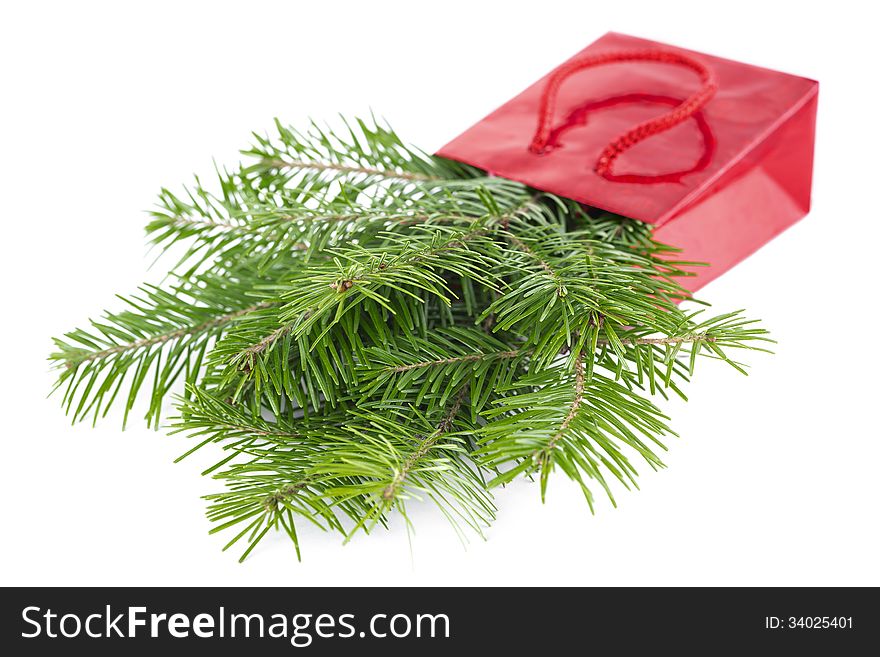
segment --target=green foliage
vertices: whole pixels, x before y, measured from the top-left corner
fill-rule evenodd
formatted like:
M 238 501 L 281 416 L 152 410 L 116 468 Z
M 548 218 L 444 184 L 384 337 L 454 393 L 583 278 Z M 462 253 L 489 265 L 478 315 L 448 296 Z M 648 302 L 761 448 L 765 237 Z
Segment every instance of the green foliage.
M 274 137 L 255 135 L 246 165 L 216 172 L 217 184 L 162 192 L 146 231 L 156 249 L 183 248 L 163 287 L 146 286 L 125 301 L 128 306 L 58 340 L 51 358 L 58 366 L 64 407 L 74 421 L 103 416 L 120 399 L 126 419 L 144 390 L 147 423 L 157 427 L 173 390 L 180 392 L 170 432 L 186 434 L 193 443 L 184 455 L 212 446 L 219 460 L 205 472 L 224 486 L 206 498 L 213 531 L 232 531 L 228 546 L 244 544 L 244 559 L 272 528 L 290 536 L 299 555 L 297 523 L 306 521 L 348 537 L 385 525 L 414 501 L 429 500 L 458 528 L 481 532 L 494 516 L 493 488 L 521 477 L 538 478 L 543 498 L 552 472 L 558 469 L 580 486 L 592 510 L 596 485 L 614 501 L 614 487 L 636 487 L 637 463 L 659 468 L 664 436 L 674 434 L 650 396 L 681 395 L 700 356 L 719 359 L 745 371 L 728 353 L 769 343 L 766 332 L 738 312 L 709 317 L 678 305 L 691 297 L 679 280 L 689 273 L 672 248 L 653 241 L 649 226 L 575 204 L 413 149 L 377 121 L 343 121 L 341 132 L 312 124 L 304 134 L 277 123 Z

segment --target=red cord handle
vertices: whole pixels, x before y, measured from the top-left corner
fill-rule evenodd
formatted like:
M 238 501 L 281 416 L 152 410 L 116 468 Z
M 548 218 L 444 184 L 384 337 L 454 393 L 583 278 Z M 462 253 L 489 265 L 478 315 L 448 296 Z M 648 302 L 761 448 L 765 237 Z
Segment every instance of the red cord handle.
M 718 88 L 718 84 L 711 69 L 697 60 L 681 53 L 657 49 L 635 51 L 620 51 L 593 55 L 570 61 L 559 67 L 550 77 L 540 99 L 538 125 L 529 147 L 530 152 L 542 155 L 546 150 L 551 131 L 551 125 L 557 96 L 562 83 L 572 74 L 585 69 L 612 63 L 642 61 L 655 62 L 683 66 L 692 70 L 700 76 L 702 88 L 666 114 L 638 125 L 610 142 L 601 153 L 595 165 L 595 172 L 604 177 L 611 177 L 613 163 L 619 155 L 646 138 L 669 129 L 683 122 L 701 109 L 714 95 Z

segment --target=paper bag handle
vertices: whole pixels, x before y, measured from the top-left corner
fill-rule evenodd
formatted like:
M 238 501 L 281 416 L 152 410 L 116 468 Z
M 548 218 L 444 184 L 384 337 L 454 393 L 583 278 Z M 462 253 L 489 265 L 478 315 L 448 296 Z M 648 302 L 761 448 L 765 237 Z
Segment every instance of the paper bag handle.
M 546 152 L 551 132 L 551 125 L 557 96 L 562 83 L 571 75 L 584 69 L 612 63 L 642 61 L 655 62 L 683 66 L 692 70 L 700 76 L 702 88 L 667 113 L 638 125 L 611 141 L 601 153 L 595 165 L 596 173 L 606 178 L 612 176 L 612 166 L 618 156 L 642 140 L 678 125 L 700 110 L 714 95 L 718 88 L 718 83 L 711 69 L 696 59 L 681 53 L 658 49 L 609 52 L 576 59 L 562 65 L 551 74 L 539 102 L 538 125 L 529 147 L 530 152 L 541 154 Z

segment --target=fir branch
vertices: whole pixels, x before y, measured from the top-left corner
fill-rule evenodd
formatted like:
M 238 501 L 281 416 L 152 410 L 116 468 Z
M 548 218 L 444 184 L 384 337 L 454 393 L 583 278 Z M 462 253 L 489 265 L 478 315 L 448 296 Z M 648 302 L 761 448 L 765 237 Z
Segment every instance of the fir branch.
M 518 249 L 532 258 L 540 267 L 545 273 L 558 282 L 559 276 L 550 264 L 548 263 L 530 247 L 524 242 L 517 237 L 514 233 L 510 231 L 509 226 L 505 226 L 504 237 L 508 240 Z
M 372 119 L 343 121 L 337 130 L 313 123 L 301 132 L 277 122 L 273 135 L 256 135 L 242 166 L 219 170 L 209 185 L 197 180 L 178 193 L 163 189 L 146 230 L 153 248 L 178 255 L 168 287 L 145 286 L 124 312 L 109 315 L 57 341 L 58 386 L 65 386 L 63 405 L 74 421 L 106 413 L 119 398 L 127 416 L 141 390 L 149 389 L 148 424 L 158 424 L 164 399 L 181 380 L 186 386 L 171 433 L 183 432 L 193 440 L 183 458 L 200 449 L 219 449 L 218 460 L 207 470 L 224 488 L 206 497 L 213 532 L 236 529 L 227 547 L 244 543 L 243 559 L 274 529 L 288 535 L 300 556 L 296 521 L 305 520 L 348 537 L 406 515 L 409 502 L 427 498 L 458 528 L 480 532 L 495 516 L 490 486 L 538 476 L 543 500 L 551 473 L 559 469 L 581 488 L 592 510 L 596 484 L 614 501 L 613 480 L 635 488 L 638 460 L 658 469 L 668 419 L 651 401 L 652 395 L 683 394 L 699 358 L 717 359 L 745 373 L 733 354 L 766 349 L 768 333 L 738 311 L 710 317 L 687 309 L 686 268 L 672 248 L 655 241 L 650 226 L 580 205 L 409 147 L 387 126 Z
M 381 392 L 383 399 L 409 398 L 413 404 L 434 411 L 434 402 L 444 406 L 461 385 L 467 385 L 470 392 L 471 420 L 476 420 L 477 415 L 494 396 L 497 388 L 512 380 L 528 356 L 528 351 L 516 348 L 474 327 L 438 327 L 424 337 L 409 336 L 392 338 L 380 344 L 365 349 L 363 362 L 356 370 L 364 382 L 359 390 L 364 395 L 371 397 Z
M 280 159 L 260 160 L 260 166 L 274 168 L 307 169 L 317 171 L 332 171 L 344 174 L 351 174 L 390 179 L 425 182 L 443 180 L 438 176 L 434 176 L 403 171 L 385 170 L 362 166 L 346 165 L 327 162 L 284 160 Z
M 478 430 L 480 446 L 475 455 L 483 466 L 500 472 L 488 485 L 494 486 L 510 482 L 518 476 L 539 472 L 542 500 L 546 494 L 547 484 L 554 467 L 558 467 L 579 485 L 591 509 L 595 500 L 587 480 L 597 481 L 614 504 L 613 492 L 603 471 L 611 474 L 626 488 L 636 485 L 636 471 L 624 449 L 632 450 L 654 468 L 664 467 L 649 442 L 665 450 L 661 437 L 672 432 L 665 423 L 666 418 L 655 406 L 620 382 L 596 373 L 590 374 L 579 366 L 574 372 L 547 370 L 524 377 L 509 386 L 509 393 L 498 400 L 495 407 L 483 412 L 488 422 Z
M 669 336 L 657 338 L 621 338 L 618 342 L 623 345 L 629 346 L 634 345 L 674 345 L 703 342 L 713 343 L 717 341 L 717 337 L 702 333 L 700 334 L 692 334 L 680 336 Z M 597 342 L 602 345 L 607 345 L 611 343 L 608 339 L 601 339 Z
M 181 456 L 178 460 L 185 458 L 208 443 L 231 443 L 237 449 L 244 443 L 241 439 L 256 438 L 268 440 L 274 444 L 288 444 L 295 439 L 302 440 L 306 437 L 305 430 L 311 425 L 305 420 L 294 423 L 290 422 L 280 415 L 269 421 L 247 409 L 222 399 L 216 394 L 197 386 L 190 386 L 187 396 L 181 399 L 178 405 L 178 415 L 172 419 L 172 424 L 169 430 L 170 434 L 185 432 L 189 438 L 202 438 L 201 442 Z M 329 424 L 343 419 L 330 415 L 322 419 Z
M 389 235 L 389 246 L 376 251 L 354 246 L 347 249 L 330 251 L 337 261 L 334 265 L 320 263 L 302 268 L 296 277 L 279 286 L 281 300 L 286 302 L 281 308 L 278 318 L 280 322 L 255 342 L 242 349 L 232 360 L 253 367 L 254 357 L 265 353 L 289 335 L 300 339 L 333 311 L 333 315 L 324 331 L 338 323 L 343 316 L 369 299 L 390 310 L 393 301 L 381 291 L 385 287 L 416 299 L 415 290 L 438 297 L 449 305 L 452 293 L 447 284 L 435 271 L 446 270 L 492 286 L 489 269 L 493 263 L 483 251 L 467 247 L 485 236 L 486 230 L 477 223 L 465 229 L 449 229 L 439 226 L 422 228 L 424 237 L 419 241 L 419 234 L 412 231 L 405 238 Z M 493 245 L 490 239 L 482 242 L 487 249 Z M 346 268 L 342 262 L 351 263 Z
M 493 358 L 511 358 L 520 354 L 520 350 L 509 350 L 489 354 L 479 353 L 475 353 L 429 361 L 423 361 L 384 369 L 384 372 L 391 374 L 401 373 L 420 368 L 442 366 L 452 364 L 482 361 Z
M 271 307 L 272 303 L 260 302 L 244 308 L 230 312 L 208 320 L 202 323 L 159 334 L 89 353 L 84 351 L 81 356 L 65 354 L 60 357 L 65 367 L 71 368 L 83 363 L 101 359 L 121 353 L 162 344 L 171 341 L 205 332 L 209 330 L 230 324 L 236 319 L 263 308 Z
M 246 348 L 241 352 L 241 356 L 248 366 L 252 368 L 254 357 L 260 354 L 274 345 L 279 340 L 288 335 L 296 326 L 292 323 L 280 326 L 255 344 Z
M 379 292 L 384 286 L 413 296 L 411 288 L 437 296 L 448 304 L 451 292 L 445 282 L 433 273 L 433 269 L 442 269 L 479 282 L 493 289 L 495 284 L 489 269 L 497 263 L 485 251 L 468 249 L 468 244 L 485 238 L 490 231 L 520 216 L 529 205 L 536 207 L 533 198 L 526 198 L 511 209 L 501 212 L 497 204 L 489 203 L 494 213 L 485 219 L 472 218 L 464 229 L 428 226 L 411 229 L 404 239 L 390 233 L 386 235 L 386 246 L 374 251 L 361 247 L 326 251 L 336 260 L 336 267 L 321 264 L 302 269 L 300 275 L 288 282 L 280 298 L 294 298 L 282 307 L 280 318 L 282 325 L 275 327 L 255 343 L 246 347 L 232 360 L 247 363 L 252 369 L 254 357 L 270 349 L 282 338 L 290 334 L 300 338 L 323 318 L 329 309 L 336 308 L 334 323 L 365 299 L 371 299 L 390 309 L 390 299 Z M 495 243 L 488 238 L 483 245 L 495 247 Z M 347 268 L 342 268 L 341 262 L 351 263 Z M 327 294 L 328 288 L 336 294 Z
M 463 386 L 454 399 L 447 412 L 437 426 L 436 430 L 430 435 L 419 443 L 418 448 L 408 456 L 406 460 L 390 482 L 382 492 L 382 498 L 388 502 L 396 499 L 398 491 L 405 481 L 412 468 L 419 462 L 442 436 L 450 431 L 454 421 L 460 410 L 463 400 L 467 393 L 467 386 Z
M 579 412 L 583 401 L 585 379 L 584 356 L 583 352 L 578 352 L 574 365 L 574 373 L 575 377 L 574 386 L 574 395 L 572 403 L 557 432 L 548 442 L 546 446 L 540 453 L 536 452 L 532 454 L 532 458 L 540 458 L 542 467 L 546 467 L 552 456 L 553 451 L 559 441 L 564 435 Z
M 311 472 L 323 484 L 336 483 L 327 489 L 328 499 L 335 501 L 361 500 L 367 505 L 365 513 L 348 533 L 349 538 L 359 529 L 368 531 L 377 523 L 384 523 L 390 511 L 395 510 L 406 519 L 406 501 L 424 497 L 430 498 L 458 531 L 461 523 L 479 533 L 494 516 L 494 506 L 482 480 L 469 458 L 461 432 L 474 430 L 462 411 L 464 396 L 459 389 L 448 407 L 436 413 L 425 414 L 413 407 L 397 401 L 376 403 L 352 413 L 352 422 L 340 428 L 340 433 L 328 435 L 329 440 Z M 460 431 L 452 432 L 454 421 Z
M 255 135 L 256 144 L 244 153 L 257 158 L 257 164 L 247 171 L 257 173 L 261 181 L 286 182 L 285 178 L 278 179 L 272 170 L 312 171 L 319 175 L 354 176 L 371 180 L 377 178 L 387 180 L 404 177 L 405 182 L 468 178 L 477 172 L 467 167 L 426 155 L 402 142 L 392 130 L 373 119 L 366 120 L 343 121 L 343 131 L 331 130 L 312 121 L 306 132 L 302 132 L 275 122 L 276 135 L 272 137 Z
M 146 285 L 132 298 L 120 297 L 130 308 L 91 322 L 91 330 L 78 329 L 55 341 L 57 349 L 49 358 L 61 367 L 55 389 L 65 387 L 62 403 L 75 422 L 83 420 L 92 412 L 95 420 L 107 413 L 123 387 L 127 374 L 133 372 L 125 402 L 123 420 L 124 425 L 142 387 L 151 380 L 150 401 L 146 417 L 149 424 L 158 426 L 163 400 L 175 382 L 181 377 L 193 385 L 202 374 L 202 364 L 209 346 L 232 325 L 268 306 L 263 302 L 255 302 L 243 295 L 254 283 L 253 273 L 244 269 L 219 279 L 209 274 L 190 280 L 181 280 L 166 289 Z
M 265 498 L 263 505 L 268 511 L 276 511 L 281 504 L 288 501 L 296 495 L 307 488 L 312 482 L 308 477 L 298 482 L 285 486 L 271 495 Z

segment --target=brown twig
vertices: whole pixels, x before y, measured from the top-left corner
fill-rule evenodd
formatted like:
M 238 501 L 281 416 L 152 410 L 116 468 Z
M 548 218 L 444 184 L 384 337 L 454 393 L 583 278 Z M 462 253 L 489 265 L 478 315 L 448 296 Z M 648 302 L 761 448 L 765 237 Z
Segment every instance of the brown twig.
M 690 334 L 682 336 L 672 336 L 660 338 L 650 338 L 620 339 L 619 342 L 626 346 L 651 344 L 652 345 L 669 345 L 686 343 L 707 342 L 716 342 L 718 338 L 704 334 Z M 600 339 L 597 344 L 606 345 L 610 344 L 610 341 L 606 339 Z
M 513 245 L 521 251 L 532 257 L 546 273 L 555 278 L 558 278 L 558 276 L 553 268 L 532 249 L 509 230 L 510 229 L 505 228 L 505 238 L 509 240 Z
M 585 379 L 585 370 L 583 362 L 583 352 L 579 352 L 575 360 L 575 393 L 573 401 L 566 415 L 557 432 L 540 452 L 542 453 L 542 461 L 545 462 L 574 419 L 577 415 L 583 402 L 583 398 Z
M 482 353 L 467 354 L 463 356 L 420 362 L 397 366 L 385 369 L 385 373 L 403 373 L 415 369 L 426 367 L 439 366 L 459 362 L 470 362 L 490 358 L 510 358 L 529 353 L 530 349 L 523 350 L 512 350 L 486 354 Z M 620 339 L 620 343 L 626 346 L 650 344 L 655 345 L 664 345 L 699 342 L 717 342 L 715 337 L 702 334 L 689 334 L 691 335 L 657 338 Z M 596 344 L 604 346 L 610 345 L 610 341 L 606 339 L 599 339 Z
M 222 229 L 223 231 L 261 234 L 261 226 L 234 223 L 217 219 L 200 218 L 178 215 L 171 218 L 174 223 L 181 226 L 194 225 Z M 350 221 L 358 218 L 362 215 L 350 214 L 332 214 L 324 215 L 320 214 L 306 215 L 278 214 L 277 219 L 290 222 L 299 221 L 317 221 L 331 223 Z M 392 221 L 395 217 L 388 217 Z
M 281 489 L 264 499 L 263 504 L 264 508 L 268 511 L 276 510 L 279 503 L 283 502 L 295 496 L 301 490 L 309 485 L 310 479 L 306 478 L 294 484 L 289 485 Z
M 214 328 L 230 322 L 238 318 L 254 311 L 272 306 L 274 304 L 267 302 L 262 302 L 215 318 L 195 326 L 178 329 L 167 333 L 138 340 L 128 343 L 114 346 L 91 354 L 81 359 L 68 361 L 68 366 L 74 363 L 79 364 L 92 361 L 118 353 L 156 345 Z
M 468 354 L 463 356 L 453 357 L 431 361 L 423 361 L 415 363 L 388 368 L 385 371 L 389 373 L 401 373 L 424 367 L 439 366 L 459 362 L 469 362 L 481 360 L 487 358 L 511 358 L 521 353 L 517 350 L 512 350 L 487 354 L 481 353 Z
M 172 223 L 179 226 L 188 226 L 192 225 L 199 226 L 204 226 L 214 228 L 220 228 L 224 230 L 247 232 L 257 232 L 249 227 L 221 220 L 204 218 L 197 218 L 189 216 L 176 215 L 170 218 Z
M 335 171 L 343 173 L 349 173 L 383 177 L 383 178 L 425 182 L 443 180 L 439 177 L 407 172 L 402 172 L 374 168 L 323 162 L 299 161 L 292 161 L 280 159 L 273 159 L 269 160 L 263 160 L 263 164 L 272 167 L 298 169 L 310 169 L 318 171 Z
M 278 340 L 285 336 L 289 332 L 293 329 L 295 323 L 289 323 L 279 327 L 263 338 L 255 344 L 243 349 L 241 353 L 252 357 L 264 351 Z
M 394 499 L 399 489 L 414 466 L 442 436 L 450 430 L 469 387 L 465 385 L 457 394 L 453 402 L 433 433 L 422 441 L 419 446 L 406 460 L 391 482 L 382 492 L 382 497 L 386 502 Z

